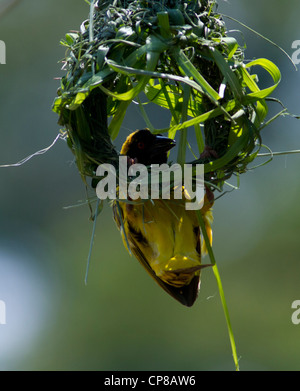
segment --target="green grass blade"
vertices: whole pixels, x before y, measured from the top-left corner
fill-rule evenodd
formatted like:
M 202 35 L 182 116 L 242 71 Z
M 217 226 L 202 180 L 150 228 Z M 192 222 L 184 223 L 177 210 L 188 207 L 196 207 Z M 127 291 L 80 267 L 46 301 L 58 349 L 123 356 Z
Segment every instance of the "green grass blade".
M 268 107 L 265 102 L 264 99 L 259 99 L 261 100 L 257 100 L 256 106 L 256 110 L 257 118 L 255 122 L 255 126 L 259 127 L 261 123 L 262 123 L 268 112 Z M 248 72 L 245 67 L 242 67 L 241 70 L 243 78 L 243 80 L 246 85 L 250 90 L 251 91 L 255 93 L 260 93 L 261 91 L 251 76 Z M 250 98 L 248 94 L 246 99 Z
M 299 154 L 300 152 L 300 150 L 291 150 L 289 151 L 281 151 L 277 152 L 263 153 L 258 154 L 257 157 L 264 157 L 275 156 L 279 156 L 293 154 Z
M 186 56 L 182 50 L 176 47 L 172 51 L 173 56 L 184 73 L 184 74 L 190 78 L 191 76 L 198 85 L 199 85 L 202 92 L 206 93 L 215 104 L 218 104 L 218 101 L 220 98 L 219 94 L 215 91 L 205 79 L 198 71 Z
M 203 90 L 201 86 L 197 83 L 195 81 L 188 79 L 190 78 L 174 75 L 175 74 L 170 74 L 159 72 L 148 71 L 126 66 L 123 66 L 111 60 L 107 60 L 107 64 L 109 65 L 111 69 L 117 72 L 123 73 L 127 75 L 137 75 L 148 76 L 154 78 L 159 78 L 172 80 L 184 83 L 188 85 L 203 94 Z M 218 101 L 214 100 L 214 103 L 216 103 Z
M 211 47 L 210 52 L 216 63 L 221 72 L 227 81 L 231 88 L 231 90 L 235 98 L 241 102 L 243 102 L 244 94 L 241 84 L 237 77 L 230 67 L 228 63 L 222 55 L 217 49 Z
M 204 151 L 205 145 L 201 130 L 199 123 L 194 125 L 195 130 L 196 140 L 199 152 L 199 155 Z
M 170 39 L 172 36 L 170 29 L 168 12 L 164 11 L 157 13 L 158 23 L 158 24 L 160 27 L 160 32 L 162 37 L 166 39 Z
M 218 287 L 219 292 L 222 305 L 227 325 L 233 358 L 236 370 L 239 371 L 239 365 L 236 347 L 235 341 L 232 329 L 229 313 L 225 297 L 220 275 L 218 269 L 212 248 L 207 234 L 205 224 L 201 213 L 198 209 L 196 212 L 198 220 L 203 236 L 206 246 L 212 265 L 213 272 L 215 276 Z
M 121 100 L 121 102 L 116 113 L 115 114 L 108 128 L 108 131 L 112 139 L 114 140 L 117 136 L 126 113 L 126 110 L 129 105 L 132 101 L 133 97 L 132 99 L 126 100 Z M 157 63 L 159 58 L 159 53 L 155 52 L 148 53 L 146 66 L 147 70 L 151 70 L 155 69 Z M 141 85 L 139 86 L 140 92 L 148 82 L 150 78 L 148 76 L 144 76 L 141 81 Z
M 148 115 L 147 114 L 144 108 L 144 105 L 139 98 L 138 96 L 137 98 L 137 103 L 138 101 L 140 111 L 145 122 L 150 131 L 153 132 L 155 128 L 154 127 L 151 122 Z
M 121 102 L 109 125 L 108 128 L 108 132 L 113 141 L 114 140 L 115 140 L 118 134 L 124 118 L 126 113 L 126 111 L 131 102 L 132 101 L 121 101 Z
M 99 88 L 107 95 L 113 97 L 113 98 L 121 101 L 125 101 L 132 100 L 143 90 L 149 79 L 147 77 L 143 77 L 138 81 L 137 85 L 136 85 L 129 90 L 123 93 L 115 93 L 106 88 L 99 84 Z
M 245 68 L 249 68 L 253 66 L 260 66 L 266 70 L 271 76 L 275 84 L 270 87 L 248 94 L 248 96 L 253 97 L 260 99 L 264 99 L 265 98 L 273 92 L 278 85 L 281 79 L 281 75 L 280 71 L 276 65 L 268 59 L 261 58 L 252 61 L 247 64 Z
M 182 167 L 185 163 L 186 157 L 187 135 L 187 127 L 180 132 L 180 138 L 178 150 L 177 161 Z M 187 119 L 188 103 L 190 99 L 191 91 L 190 87 L 184 84 L 183 89 L 183 96 L 182 113 L 181 118 L 184 123 Z
M 154 133 L 163 133 L 169 131 L 176 132 L 174 131 L 182 130 L 190 126 L 195 126 L 195 124 L 199 124 L 205 122 L 206 120 L 214 118 L 224 113 L 225 110 L 230 111 L 234 109 L 236 104 L 235 100 L 230 100 L 224 107 L 220 106 L 196 117 L 174 126 L 170 128 L 157 129 Z
M 91 257 L 92 253 L 92 249 L 94 241 L 96 227 L 97 219 L 98 214 L 102 211 L 103 205 L 103 200 L 100 200 L 98 197 L 97 199 L 96 208 L 95 210 L 93 226 L 92 234 L 90 243 L 90 247 L 88 256 L 86 269 L 85 278 L 85 285 L 87 285 L 88 274 L 89 270 Z

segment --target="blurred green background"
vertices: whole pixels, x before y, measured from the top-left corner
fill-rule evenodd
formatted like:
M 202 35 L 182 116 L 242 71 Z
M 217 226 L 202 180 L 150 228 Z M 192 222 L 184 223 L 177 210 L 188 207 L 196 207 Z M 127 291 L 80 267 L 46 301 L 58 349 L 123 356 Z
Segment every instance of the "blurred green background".
M 34 158 L 22 166 L 0 169 L 1 202 L 0 207 L 0 299 L 6 302 L 6 325 L 0 325 L 0 370 L 233 370 L 234 366 L 225 321 L 216 283 L 211 270 L 203 270 L 200 297 L 192 308 L 185 308 L 170 297 L 152 281 L 136 260 L 127 255 L 111 216 L 111 210 L 107 203 L 98 221 L 88 282 L 85 287 L 84 276 L 92 227 L 87 206 L 68 209 L 63 208 L 85 199 L 85 190 L 78 173 L 71 153 L 63 141 L 59 141 L 48 153 Z M 278 156 L 269 164 L 242 176 L 239 190 L 226 195 L 216 202 L 214 209 L 214 250 L 224 286 L 242 370 L 300 370 L 300 326 L 292 323 L 292 302 L 300 298 L 300 228 L 299 181 L 300 155 Z M 0 123 L 1 127 L 0 164 L 14 163 L 51 143 L 58 132 L 57 116 L 50 110 L 59 82 L 53 78 L 62 75 L 59 62 L 65 51 L 58 43 L 69 30 L 78 29 L 82 21 L 88 17 L 88 5 L 82 0 L 49 0 L 45 1 L 23 0 L 0 17 L 0 39 L 6 43 L 6 65 L 0 65 Z M 299 15 L 300 5 L 298 0 L 290 0 L 286 6 L 279 0 L 219 0 L 219 11 L 240 20 L 273 40 L 292 55 L 292 41 L 300 39 Z M 278 65 L 282 73 L 282 82 L 273 95 L 283 101 L 291 112 L 299 114 L 299 74 L 280 51 L 235 23 L 227 20 L 228 29 L 241 29 L 247 43 L 246 58 L 267 57 Z M 278 120 L 263 132 L 263 140 L 273 151 L 300 149 L 299 121 L 286 117 Z M 132 107 L 127 113 L 122 131 L 125 137 L 130 130 L 146 126 L 136 108 Z M 278 105 L 271 105 L 270 116 L 280 109 Z M 0 12 L 9 1 L 0 0 Z M 271 82 L 262 75 L 261 86 Z

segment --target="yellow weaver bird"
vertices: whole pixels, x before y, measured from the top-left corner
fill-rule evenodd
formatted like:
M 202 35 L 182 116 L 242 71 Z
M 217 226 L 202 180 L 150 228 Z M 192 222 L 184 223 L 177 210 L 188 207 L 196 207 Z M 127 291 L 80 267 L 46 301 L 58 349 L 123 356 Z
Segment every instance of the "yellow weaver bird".
M 198 295 L 200 284 L 200 273 L 202 268 L 208 265 L 201 265 L 201 259 L 207 250 L 202 237 L 201 232 L 195 211 L 185 209 L 185 199 L 171 199 L 163 199 L 153 200 L 124 202 L 120 201 L 113 201 L 113 216 L 118 228 L 121 232 L 124 245 L 135 256 L 148 272 L 162 288 L 183 305 L 192 306 Z M 154 135 L 147 129 L 143 129 L 130 134 L 123 145 L 120 153 L 127 156 L 129 164 L 138 163 L 146 165 L 167 163 L 167 152 L 175 145 L 175 141 L 160 135 Z M 212 198 L 205 195 L 204 204 L 201 210 L 210 242 L 212 242 L 212 232 L 211 228 L 212 218 L 211 208 L 213 204 Z

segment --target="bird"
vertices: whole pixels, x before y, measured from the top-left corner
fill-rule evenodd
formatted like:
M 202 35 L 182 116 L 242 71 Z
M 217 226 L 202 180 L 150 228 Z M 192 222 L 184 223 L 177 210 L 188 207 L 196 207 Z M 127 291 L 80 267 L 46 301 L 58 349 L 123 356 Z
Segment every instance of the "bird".
M 200 277 L 201 269 L 206 266 L 201 263 L 202 257 L 207 251 L 195 210 L 185 210 L 185 199 L 171 199 L 139 200 L 129 202 L 118 200 L 113 200 L 113 217 L 122 236 L 123 242 L 129 253 L 133 254 L 151 276 L 166 292 L 183 305 L 191 307 L 197 298 L 200 287 Z M 151 133 L 149 129 L 141 129 L 130 134 L 125 141 L 121 148 L 120 155 L 127 156 L 128 165 L 139 163 L 148 166 L 167 163 L 169 150 L 175 146 L 175 141 L 167 137 Z M 212 243 L 212 214 L 213 198 L 206 193 L 204 197 L 204 203 L 201 211 L 210 243 Z

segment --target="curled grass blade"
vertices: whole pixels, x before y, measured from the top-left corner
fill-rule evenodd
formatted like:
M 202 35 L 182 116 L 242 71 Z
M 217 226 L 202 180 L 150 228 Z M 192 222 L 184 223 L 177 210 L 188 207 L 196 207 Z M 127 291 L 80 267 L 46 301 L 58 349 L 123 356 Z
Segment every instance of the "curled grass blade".
M 251 61 L 244 67 L 249 68 L 255 66 L 260 66 L 266 70 L 270 75 L 274 81 L 274 85 L 270 87 L 261 90 L 259 89 L 255 92 L 249 93 L 248 96 L 251 97 L 258 99 L 263 99 L 270 95 L 276 88 L 278 85 L 281 79 L 281 74 L 279 69 L 274 63 L 267 59 L 262 58 Z M 252 87 L 255 83 L 252 78 Z M 249 79 L 246 80 L 250 81 Z

